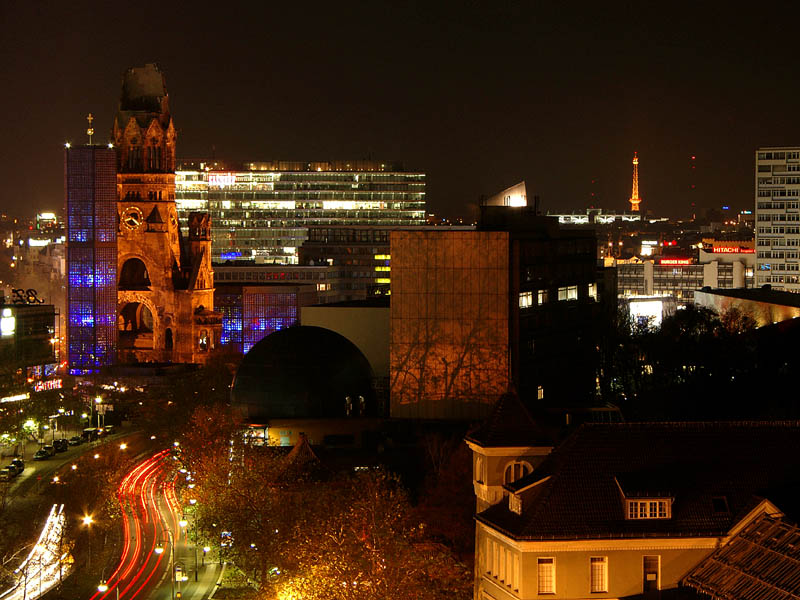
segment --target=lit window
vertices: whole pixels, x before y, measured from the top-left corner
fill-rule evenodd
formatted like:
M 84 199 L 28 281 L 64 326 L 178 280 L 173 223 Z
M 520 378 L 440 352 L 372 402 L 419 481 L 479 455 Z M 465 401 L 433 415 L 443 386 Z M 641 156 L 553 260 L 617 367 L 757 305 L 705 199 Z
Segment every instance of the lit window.
M 578 296 L 577 285 L 573 285 L 571 286 L 564 286 L 558 288 L 558 300 L 561 301 L 573 300 L 577 300 Z
M 539 400 L 543 400 L 544 397 L 543 386 L 539 385 L 537 389 L 537 399 Z
M 592 593 L 599 593 L 608 591 L 607 557 L 590 557 L 590 568 L 591 590 Z
M 538 594 L 555 594 L 555 563 L 554 558 L 537 558 L 538 588 Z
M 572 285 L 574 286 L 568 286 L 567 289 L 567 300 L 577 300 L 578 296 L 578 289 L 577 285 Z
M 594 300 L 596 301 L 597 299 L 597 284 L 595 283 L 591 283 L 588 287 L 588 296 Z
M 628 519 L 662 519 L 671 518 L 670 509 L 670 504 L 668 500 L 648 500 L 634 501 L 632 500 L 628 502 Z
M 533 304 L 533 292 L 527 291 L 529 292 L 521 292 L 519 295 L 519 308 L 530 308 Z
M 542 305 L 548 302 L 548 294 L 547 290 L 539 290 L 538 293 L 538 305 Z

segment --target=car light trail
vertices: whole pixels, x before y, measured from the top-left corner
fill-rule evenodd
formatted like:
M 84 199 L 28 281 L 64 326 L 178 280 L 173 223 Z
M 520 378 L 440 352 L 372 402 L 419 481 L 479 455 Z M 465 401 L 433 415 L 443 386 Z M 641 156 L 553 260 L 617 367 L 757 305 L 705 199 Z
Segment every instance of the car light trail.
M 122 509 L 123 547 L 119 563 L 106 582 L 107 590 L 94 592 L 90 600 L 116 599 L 118 593 L 120 599 L 133 600 L 146 588 L 156 574 L 162 572 L 164 565 L 161 561 L 165 555 L 155 552 L 159 539 L 168 536 L 160 513 L 158 502 L 162 497 L 169 511 L 173 512 L 177 499 L 172 482 L 166 481 L 167 469 L 164 463 L 170 452 L 166 450 L 154 455 L 140 463 L 127 474 L 118 488 L 117 497 Z
M 71 564 L 67 553 L 62 552 L 62 547 L 65 519 L 62 505 L 53 505 L 38 540 L 25 560 L 14 572 L 18 582 L 0 595 L 0 600 L 34 600 L 47 593 L 53 586 L 57 585 L 62 577 L 69 571 Z

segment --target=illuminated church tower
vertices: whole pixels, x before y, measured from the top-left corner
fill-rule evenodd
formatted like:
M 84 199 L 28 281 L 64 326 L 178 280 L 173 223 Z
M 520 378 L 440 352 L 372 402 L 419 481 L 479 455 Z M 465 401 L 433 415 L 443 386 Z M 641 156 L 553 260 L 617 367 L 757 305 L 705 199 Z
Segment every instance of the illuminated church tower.
M 141 67 L 128 69 L 123 78 L 122 93 L 111 136 L 117 149 L 117 190 L 119 225 L 118 242 L 118 354 L 120 362 L 205 362 L 208 352 L 219 338 L 221 315 L 213 311 L 213 276 L 210 259 L 210 238 L 199 223 L 207 225 L 208 217 L 204 212 L 191 214 L 188 243 L 184 243 L 180 233 L 175 202 L 175 167 L 176 133 L 169 109 L 169 100 L 163 75 L 153 63 Z

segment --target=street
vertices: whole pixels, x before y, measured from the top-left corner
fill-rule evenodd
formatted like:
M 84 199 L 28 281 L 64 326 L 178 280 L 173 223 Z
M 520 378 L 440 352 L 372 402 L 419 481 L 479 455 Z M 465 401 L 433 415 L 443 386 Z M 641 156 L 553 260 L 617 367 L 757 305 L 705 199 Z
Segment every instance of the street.
M 96 592 L 90 600 L 140 599 L 167 600 L 178 597 L 195 600 L 206 599 L 214 588 L 220 569 L 218 561 L 202 560 L 202 549 L 196 549 L 190 538 L 187 524 L 181 525 L 182 512 L 175 491 L 175 477 L 170 475 L 170 452 L 163 450 L 140 462 L 129 472 L 120 485 L 118 495 L 122 508 L 123 546 L 119 563 L 105 582 L 107 590 Z M 174 582 L 176 572 L 181 574 Z M 195 571 L 198 579 L 195 583 Z

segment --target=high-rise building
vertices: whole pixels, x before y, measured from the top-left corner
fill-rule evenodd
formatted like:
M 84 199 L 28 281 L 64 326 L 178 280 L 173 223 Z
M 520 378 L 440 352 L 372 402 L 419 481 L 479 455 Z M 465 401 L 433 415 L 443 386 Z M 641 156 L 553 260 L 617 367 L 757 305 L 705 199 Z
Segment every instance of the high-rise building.
M 247 260 L 257 263 L 297 264 L 299 248 L 308 237 L 307 228 L 313 226 L 349 225 L 390 226 L 425 224 L 425 173 L 405 170 L 401 165 L 380 161 L 273 162 L 246 163 L 241 171 L 224 171 L 195 160 L 185 169 L 179 168 L 176 174 L 176 203 L 179 217 L 183 218 L 193 211 L 206 211 L 212 216 L 212 260 L 216 262 L 230 260 Z
M 766 147 L 757 149 L 755 159 L 756 250 L 757 286 L 768 284 L 775 289 L 800 292 L 800 262 L 797 257 L 800 250 L 800 147 Z
M 99 368 L 115 363 L 117 336 L 117 202 L 116 151 L 110 147 L 89 145 L 73 147 L 67 146 L 65 152 L 65 180 L 67 259 L 67 356 L 69 372 L 75 375 L 85 375 L 99 372 Z
M 171 115 L 164 77 L 156 65 L 148 64 L 143 67 L 128 69 L 123 78 L 122 93 L 112 132 L 114 143 L 118 150 L 117 175 L 119 227 L 118 250 L 119 287 L 119 357 L 121 362 L 165 361 L 194 363 L 205 362 L 208 352 L 218 341 L 221 328 L 221 314 L 214 312 L 214 283 L 211 265 L 211 223 L 207 213 L 192 211 L 181 216 L 187 221 L 187 240 L 181 236 L 175 202 L 175 155 L 176 133 Z

